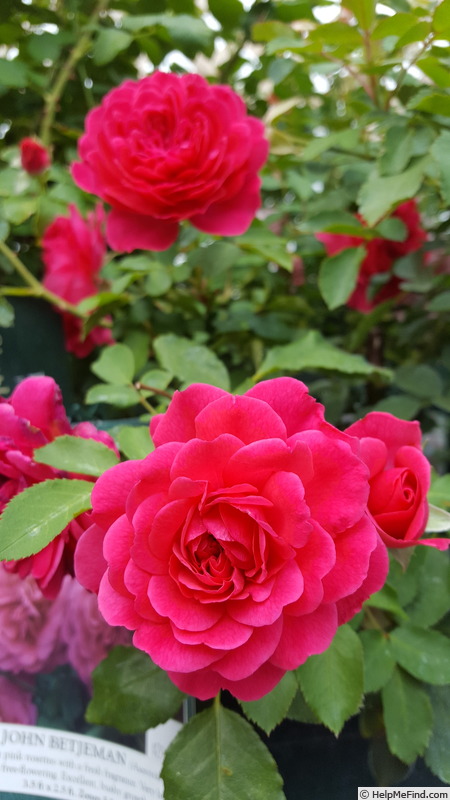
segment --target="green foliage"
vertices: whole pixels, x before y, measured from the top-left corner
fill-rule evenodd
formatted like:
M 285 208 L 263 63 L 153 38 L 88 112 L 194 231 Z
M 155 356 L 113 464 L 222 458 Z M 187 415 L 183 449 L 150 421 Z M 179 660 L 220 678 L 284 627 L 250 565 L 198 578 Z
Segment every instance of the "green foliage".
M 322 723 L 328 727 L 337 735 L 342 728 L 345 721 L 353 714 L 357 712 L 361 704 L 363 695 L 363 650 L 358 636 L 347 624 L 339 628 L 329 648 L 323 653 L 310 657 L 296 672 L 301 689 L 308 704 Z
M 58 437 L 52 442 L 34 451 L 34 460 L 39 463 L 47 464 L 59 470 L 97 477 L 110 467 L 118 463 L 118 459 L 115 453 L 103 443 L 90 439 L 67 435 Z
M 213 707 L 194 716 L 180 731 L 167 750 L 161 775 L 164 781 L 166 798 L 196 797 L 200 800 L 228 800 L 244 796 L 250 800 L 283 800 L 282 781 L 273 758 L 254 730 L 243 718 L 215 702 Z M 200 751 L 201 759 L 197 758 Z
M 93 675 L 93 696 L 86 713 L 87 720 L 93 724 L 110 725 L 125 733 L 136 733 L 165 722 L 177 713 L 183 699 L 183 695 L 170 680 L 165 672 L 155 665 L 146 653 L 130 647 L 117 646 L 109 654 L 95 669 Z
M 419 755 L 423 755 L 430 739 L 432 727 L 432 710 L 429 698 L 418 682 L 396 667 L 392 676 L 382 690 L 383 707 L 387 738 L 391 752 L 407 764 L 412 763 Z
M 76 479 L 55 479 L 42 482 L 28 488 L 17 495 L 9 502 L 3 511 L 0 520 L 0 559 L 4 560 L 24 558 L 40 551 L 51 541 L 78 515 L 91 507 L 90 499 L 93 483 Z
M 241 701 L 240 704 L 246 716 L 268 734 L 286 717 L 288 711 L 291 707 L 293 699 L 297 692 L 298 686 L 295 676 L 292 672 L 287 672 L 274 689 L 268 694 L 258 700 L 252 701 Z

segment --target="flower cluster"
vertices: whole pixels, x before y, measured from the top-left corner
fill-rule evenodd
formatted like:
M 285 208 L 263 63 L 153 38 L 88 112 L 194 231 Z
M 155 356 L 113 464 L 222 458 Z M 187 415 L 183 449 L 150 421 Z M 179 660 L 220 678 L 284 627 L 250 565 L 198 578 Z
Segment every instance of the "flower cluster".
M 404 256 L 419 250 L 426 240 L 426 234 L 421 225 L 417 204 L 414 200 L 409 200 L 396 208 L 391 216 L 404 223 L 407 233 L 404 241 L 396 241 L 379 237 L 368 240 L 360 237 L 341 234 L 323 233 L 317 234 L 317 238 L 323 243 L 329 256 L 335 255 L 347 248 L 363 245 L 366 250 L 366 255 L 361 264 L 356 287 L 347 302 L 348 306 L 365 313 L 369 312 L 377 305 L 386 300 L 396 296 L 399 292 L 399 279 L 391 273 L 394 262 Z M 373 277 L 381 275 L 386 276 L 386 281 L 373 297 L 370 290 Z M 364 223 L 364 219 L 359 220 Z
M 74 205 L 69 206 L 69 217 L 58 216 L 47 228 L 42 239 L 44 271 L 43 285 L 50 291 L 74 305 L 98 292 L 100 288 L 99 272 L 103 264 L 106 251 L 106 244 L 103 231 L 105 215 L 100 203 L 95 210 L 87 215 L 86 221 Z M 70 313 L 62 311 L 66 349 L 81 358 L 89 354 L 95 347 L 112 343 L 113 339 L 108 328 L 97 326 L 85 337 L 82 336 L 82 320 Z
M 59 388 L 52 378 L 45 377 L 30 377 L 21 382 L 8 399 L 0 397 L 0 513 L 10 499 L 27 487 L 45 480 L 62 476 L 54 468 L 38 463 L 33 459 L 34 450 L 64 434 L 98 440 L 115 450 L 114 442 L 109 435 L 96 429 L 91 423 L 84 422 L 72 427 L 67 418 Z M 89 514 L 84 514 L 71 522 L 63 532 L 35 555 L 15 561 L 5 562 L 5 568 L 23 577 L 30 575 L 34 577 L 45 596 L 52 598 L 58 594 L 64 574 L 73 574 L 73 556 L 76 543 L 85 527 L 89 524 Z

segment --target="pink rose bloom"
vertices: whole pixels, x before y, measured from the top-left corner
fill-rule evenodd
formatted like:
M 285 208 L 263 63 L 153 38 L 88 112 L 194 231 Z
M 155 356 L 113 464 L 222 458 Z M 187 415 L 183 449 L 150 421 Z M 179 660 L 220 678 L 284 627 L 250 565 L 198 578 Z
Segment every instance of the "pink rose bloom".
M 81 536 L 76 549 L 76 575 L 82 583 L 99 594 L 99 607 L 107 622 L 134 630 L 133 645 L 147 652 L 183 691 L 205 700 L 225 688 L 242 700 L 256 700 L 271 690 L 287 672 L 328 647 L 339 625 L 351 618 L 371 593 L 382 587 L 388 570 L 387 551 L 366 511 L 369 489 L 367 468 L 358 456 L 359 442 L 324 421 L 323 407 L 310 397 L 304 384 L 288 377 L 259 383 L 243 396 L 235 396 L 211 385 L 195 384 L 175 395 L 166 413 L 153 418 L 150 430 L 157 448 L 141 461 L 127 461 L 105 472 L 93 489 L 93 525 Z
M 43 671 L 50 671 L 60 664 L 65 663 L 65 645 L 61 639 L 61 632 L 67 612 L 67 608 L 57 604 L 43 596 L 36 582 L 31 576 L 22 580 L 17 574 L 10 574 L 4 570 L 0 570 L 0 625 L 1 631 L 0 654 L 0 670 L 17 674 L 23 672 L 33 674 Z
M 260 204 L 260 180 L 257 173 L 267 159 L 268 147 L 261 121 L 248 115 L 243 101 L 230 87 L 209 84 L 202 76 L 192 74 L 177 75 L 157 72 L 138 81 L 126 81 L 106 94 L 100 106 L 89 112 L 86 119 L 86 131 L 79 141 L 80 162 L 73 165 L 72 172 L 75 182 L 83 189 L 100 197 L 112 206 L 107 225 L 107 240 L 114 250 L 129 252 L 135 249 L 165 250 L 176 241 L 180 220 L 188 220 L 203 232 L 228 236 L 242 234 L 250 225 Z
M 406 239 L 402 242 L 380 238 L 375 238 L 369 241 L 361 237 L 327 233 L 322 233 L 315 235 L 325 246 L 328 256 L 334 255 L 347 248 L 356 247 L 364 244 L 367 254 L 361 264 L 356 288 L 347 301 L 347 305 L 362 312 L 367 313 L 384 301 L 398 295 L 400 291 L 400 280 L 392 274 L 372 299 L 370 293 L 371 281 L 374 276 L 390 272 L 396 260 L 420 249 L 427 237 L 426 233 L 421 226 L 420 218 L 415 200 L 410 200 L 396 207 L 391 216 L 400 219 L 405 225 L 407 229 Z M 357 217 L 364 223 L 362 217 Z
M 93 670 L 107 655 L 112 648 L 118 645 L 131 645 L 131 634 L 123 628 L 112 627 L 108 625 L 99 610 L 96 596 L 80 585 L 76 580 L 66 577 L 61 591 L 55 603 L 64 605 L 66 612 L 61 633 L 61 640 L 66 648 L 66 660 L 76 671 L 79 676 L 89 686 Z
M 31 137 L 26 137 L 19 144 L 20 149 L 21 165 L 23 169 L 31 175 L 38 175 L 47 169 L 50 165 L 50 158 L 47 149 L 38 141 Z
M 48 377 L 29 377 L 18 385 L 9 399 L 0 397 L 0 514 L 11 498 L 27 487 L 51 478 L 67 476 L 48 466 L 36 463 L 33 459 L 34 450 L 65 434 L 95 439 L 102 442 L 117 452 L 113 440 L 108 434 L 99 431 L 90 423 L 81 423 L 72 428 L 67 418 L 59 388 L 53 379 Z M 17 573 L 23 578 L 29 574 L 35 578 L 42 592 L 49 598 L 54 598 L 59 591 L 62 579 L 66 573 L 73 574 L 73 555 L 76 543 L 84 528 L 91 523 L 89 514 L 83 514 L 70 523 L 65 530 L 37 554 L 15 561 L 4 562 L 4 568 Z
M 5 677 L 0 675 L 0 722 L 6 722 L 15 724 L 32 725 L 36 724 L 37 718 L 37 709 L 32 700 L 31 686 L 29 691 Z
M 403 548 L 418 544 L 427 544 L 442 550 L 450 546 L 450 539 L 420 539 L 425 530 L 429 512 L 427 498 L 430 482 L 430 464 L 421 449 L 421 432 L 419 423 L 401 420 L 388 413 L 380 412 L 372 412 L 346 429 L 346 433 L 359 439 L 361 446 L 361 456 L 370 470 L 370 492 L 368 504 L 369 511 L 385 544 L 392 548 Z
M 106 244 L 103 231 L 105 216 L 102 206 L 98 204 L 96 210 L 88 214 L 85 221 L 74 205 L 69 205 L 69 217 L 58 216 L 47 228 L 42 239 L 44 270 L 43 286 L 50 291 L 74 305 L 87 298 L 98 293 L 101 287 L 100 272 L 106 252 Z M 69 313 L 62 312 L 66 349 L 81 358 L 89 354 L 95 347 L 113 343 L 111 332 L 106 328 L 96 326 L 86 337 L 82 338 L 82 320 Z

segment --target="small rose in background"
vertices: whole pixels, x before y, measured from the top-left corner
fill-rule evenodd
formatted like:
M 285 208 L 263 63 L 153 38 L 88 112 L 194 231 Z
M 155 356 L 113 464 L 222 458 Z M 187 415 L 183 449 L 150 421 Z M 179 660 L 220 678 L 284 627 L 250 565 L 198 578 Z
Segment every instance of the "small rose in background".
M 229 86 L 211 85 L 201 76 L 192 74 L 179 75 L 156 72 L 138 81 L 128 80 L 105 95 L 101 104 L 87 115 L 85 133 L 78 144 L 81 162 L 73 165 L 72 172 L 75 182 L 83 189 L 101 198 L 112 206 L 107 225 L 107 241 L 114 250 L 128 252 L 137 249 L 163 250 L 171 246 L 177 238 L 180 221 L 186 220 L 205 233 L 229 236 L 241 234 L 248 229 L 261 203 L 259 170 L 267 159 L 268 147 L 262 122 L 248 114 L 241 98 Z
M 379 237 L 369 240 L 360 237 L 329 233 L 320 233 L 315 235 L 325 246 L 327 255 L 332 256 L 347 248 L 356 247 L 363 245 L 366 250 L 366 255 L 361 263 L 356 287 L 346 303 L 349 307 L 354 308 L 366 314 L 382 302 L 398 295 L 400 291 L 400 280 L 394 275 L 389 275 L 396 260 L 408 254 L 419 250 L 426 240 L 427 236 L 422 227 L 417 205 L 415 200 L 409 200 L 396 208 L 390 217 L 400 219 L 406 227 L 407 235 L 404 241 L 395 241 Z M 376 275 L 385 275 L 389 276 L 383 286 L 372 296 L 370 292 L 372 280 Z
M 49 154 L 46 148 L 37 140 L 31 137 L 25 137 L 20 143 L 20 149 L 21 165 L 23 169 L 31 175 L 37 175 L 42 173 L 49 167 L 51 162 Z
M 403 548 L 418 544 L 430 545 L 442 550 L 447 549 L 450 544 L 450 539 L 421 539 L 426 527 L 429 512 L 427 496 L 430 485 L 430 464 L 421 449 L 422 442 L 420 426 L 417 421 L 404 421 L 384 412 L 372 412 L 346 429 L 346 433 L 359 438 L 361 446 L 361 456 L 370 470 L 370 491 L 368 505 L 369 511 L 385 544 L 391 548 Z
M 27 487 L 51 478 L 60 477 L 61 473 L 49 466 L 37 463 L 32 459 L 35 449 L 44 445 L 63 434 L 95 439 L 102 442 L 117 452 L 112 438 L 106 433 L 97 430 L 93 424 L 87 422 L 71 427 L 65 411 L 60 390 L 54 380 L 48 377 L 29 377 L 19 384 L 8 399 L 0 397 L 0 514 L 11 498 Z M 89 513 L 81 515 L 73 521 L 41 551 L 27 558 L 2 563 L 5 569 L 16 573 L 23 578 L 30 574 L 35 578 L 41 590 L 47 597 L 54 598 L 59 592 L 64 574 L 73 574 L 73 556 L 76 543 L 83 530 L 89 523 Z
M 212 386 L 197 383 L 175 394 L 166 413 L 152 417 L 151 432 L 156 449 L 143 460 L 124 462 L 102 474 L 93 490 L 92 526 L 81 536 L 76 549 L 76 574 L 81 583 L 99 593 L 99 607 L 107 622 L 134 630 L 133 645 L 147 652 L 182 690 L 204 700 L 213 697 L 223 687 L 242 700 L 258 699 L 271 690 L 288 670 L 296 668 L 311 655 L 326 651 L 339 626 L 359 611 L 364 601 L 384 584 L 388 567 L 387 552 L 367 511 L 368 471 L 358 454 L 359 442 L 324 421 L 323 407 L 310 396 L 304 384 L 288 377 L 262 382 L 240 397 Z
M 43 285 L 50 291 L 74 305 L 98 292 L 101 287 L 100 271 L 106 254 L 106 245 L 104 234 L 105 213 L 99 203 L 94 211 L 89 213 L 85 220 L 74 205 L 69 206 L 69 217 L 58 216 L 47 228 L 42 239 L 44 270 Z M 70 313 L 62 312 L 66 349 L 81 358 L 89 354 L 95 347 L 113 343 L 111 332 L 106 328 L 97 325 L 84 339 L 82 335 L 82 321 Z

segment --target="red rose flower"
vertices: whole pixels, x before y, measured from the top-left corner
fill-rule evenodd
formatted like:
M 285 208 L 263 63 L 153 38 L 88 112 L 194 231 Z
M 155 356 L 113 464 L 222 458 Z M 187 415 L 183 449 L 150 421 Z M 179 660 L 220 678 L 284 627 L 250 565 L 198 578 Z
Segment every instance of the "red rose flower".
M 112 206 L 107 225 L 108 244 L 115 250 L 130 252 L 136 248 L 163 250 L 174 244 L 178 234 L 179 222 L 186 219 L 204 232 L 221 235 L 242 234 L 250 225 L 260 204 L 260 181 L 257 172 L 266 160 L 268 148 L 263 125 L 259 120 L 247 114 L 244 103 L 230 87 L 209 85 L 200 75 L 179 75 L 156 72 L 138 81 L 126 81 L 105 96 L 100 106 L 90 111 L 86 119 L 86 131 L 78 143 L 81 162 L 73 165 L 72 172 L 75 182 L 84 189 L 100 197 Z
M 47 149 L 35 139 L 28 137 L 20 141 L 20 152 L 22 168 L 31 175 L 36 175 L 41 173 L 47 169 L 50 165 L 50 158 Z
M 76 553 L 76 576 L 86 587 L 99 592 L 99 607 L 108 623 L 135 630 L 133 642 L 156 662 L 182 690 L 205 700 L 225 688 L 244 701 L 258 698 L 271 690 L 286 672 L 328 647 L 338 627 L 359 611 L 364 600 L 383 585 L 388 569 L 387 551 L 367 514 L 368 472 L 358 455 L 358 442 L 324 421 L 322 406 L 315 402 L 302 383 L 288 377 L 262 382 L 242 396 L 234 396 L 214 386 L 197 384 L 175 395 L 166 413 L 153 418 L 150 429 L 157 448 L 142 461 L 127 461 L 101 475 L 93 489 L 93 525 L 79 538 Z
M 105 215 L 100 203 L 94 212 L 89 213 L 85 221 L 74 205 L 69 206 L 69 217 L 57 217 L 47 228 L 42 239 L 44 270 L 43 284 L 47 289 L 70 303 L 75 304 L 97 293 L 100 287 L 99 273 L 107 250 L 103 232 Z M 86 338 L 82 338 L 82 321 L 70 313 L 62 312 L 66 349 L 81 358 L 89 354 L 97 346 L 113 343 L 110 331 L 97 325 Z
M 9 400 L 0 397 L 0 514 L 11 498 L 29 486 L 45 480 L 62 476 L 59 472 L 51 467 L 33 461 L 34 450 L 64 434 L 96 439 L 116 451 L 115 445 L 109 434 L 99 431 L 90 423 L 81 423 L 72 428 L 66 416 L 59 388 L 50 377 L 31 377 L 22 381 L 13 392 Z M 28 575 L 33 575 L 45 597 L 53 598 L 58 594 L 64 574 L 73 574 L 73 556 L 76 542 L 84 529 L 90 522 L 90 514 L 82 514 L 41 551 L 32 556 L 15 561 L 3 562 L 9 572 L 16 572 L 23 578 Z
M 361 456 L 370 470 L 370 492 L 368 504 L 369 511 L 385 544 L 392 548 L 403 548 L 418 544 L 427 544 L 445 550 L 450 544 L 450 539 L 420 539 L 425 530 L 428 517 L 428 507 L 427 496 L 430 484 L 430 464 L 421 449 L 421 433 L 419 423 L 401 420 L 388 413 L 380 412 L 371 412 L 362 419 L 356 422 L 346 429 L 346 433 L 359 439 L 361 444 Z
M 364 245 L 367 254 L 361 264 L 356 287 L 347 301 L 347 305 L 362 312 L 367 313 L 382 302 L 396 296 L 399 292 L 400 281 L 396 276 L 392 275 L 372 299 L 369 290 L 374 276 L 390 272 L 395 261 L 400 258 L 419 249 L 426 240 L 427 236 L 420 224 L 420 218 L 415 200 L 410 200 L 396 207 L 391 216 L 400 219 L 405 225 L 407 229 L 406 239 L 402 242 L 377 237 L 368 241 L 360 237 L 328 233 L 322 233 L 315 235 L 324 244 L 328 255 L 334 255 L 347 248 Z M 358 217 L 364 224 L 364 220 L 358 215 Z

